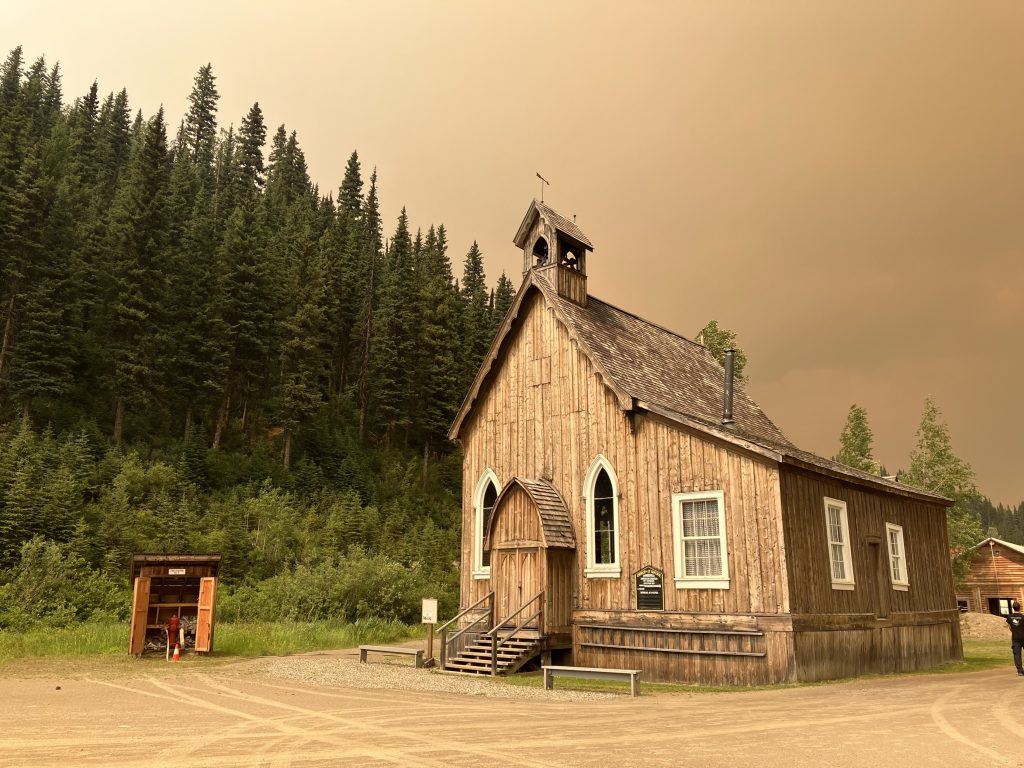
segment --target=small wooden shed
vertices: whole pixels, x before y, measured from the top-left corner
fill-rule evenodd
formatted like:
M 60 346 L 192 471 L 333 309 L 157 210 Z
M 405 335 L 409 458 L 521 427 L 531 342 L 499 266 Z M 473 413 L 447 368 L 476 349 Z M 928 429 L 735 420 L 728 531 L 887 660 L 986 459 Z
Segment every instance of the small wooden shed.
M 146 649 L 164 649 L 167 640 L 166 627 L 172 616 L 176 617 L 184 635 L 183 651 L 207 653 L 213 650 L 214 621 L 217 584 L 221 556 L 217 554 L 195 555 L 171 554 L 137 554 L 132 557 L 131 574 L 133 586 L 133 598 L 129 653 L 140 656 Z
M 1011 606 L 1014 599 L 1024 605 L 1024 546 L 989 537 L 975 546 L 968 573 L 957 589 L 957 602 L 961 611 L 981 612 L 1004 616 L 1011 612 Z

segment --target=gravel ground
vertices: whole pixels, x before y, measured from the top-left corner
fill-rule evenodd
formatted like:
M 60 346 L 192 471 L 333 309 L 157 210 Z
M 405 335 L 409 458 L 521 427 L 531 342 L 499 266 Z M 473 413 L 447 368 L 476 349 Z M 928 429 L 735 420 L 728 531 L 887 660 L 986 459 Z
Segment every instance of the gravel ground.
M 1004 618 L 992 614 L 973 612 L 961 613 L 961 635 L 965 639 L 988 641 L 996 641 L 1005 640 L 1009 645 L 1010 639 L 1009 629 Z
M 546 691 L 541 688 L 510 684 L 484 677 L 445 673 L 429 669 L 416 669 L 409 658 L 372 654 L 367 664 L 359 663 L 358 657 L 347 654 L 325 654 L 263 658 L 234 667 L 227 673 L 248 676 L 256 674 L 308 684 L 366 689 L 380 689 L 435 692 L 508 699 L 581 700 L 608 699 L 628 695 L 628 686 L 624 684 L 622 693 L 610 692 L 557 690 Z

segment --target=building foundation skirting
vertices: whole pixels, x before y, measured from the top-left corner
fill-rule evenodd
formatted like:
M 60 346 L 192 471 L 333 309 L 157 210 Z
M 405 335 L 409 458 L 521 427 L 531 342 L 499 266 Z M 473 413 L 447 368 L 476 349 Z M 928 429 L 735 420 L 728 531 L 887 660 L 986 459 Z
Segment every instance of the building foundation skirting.
M 641 669 L 645 680 L 694 684 L 747 686 L 848 677 L 874 673 L 915 671 L 963 658 L 956 611 L 893 615 L 889 620 L 869 616 L 817 616 L 650 613 L 578 610 L 573 621 L 573 663 L 582 666 Z

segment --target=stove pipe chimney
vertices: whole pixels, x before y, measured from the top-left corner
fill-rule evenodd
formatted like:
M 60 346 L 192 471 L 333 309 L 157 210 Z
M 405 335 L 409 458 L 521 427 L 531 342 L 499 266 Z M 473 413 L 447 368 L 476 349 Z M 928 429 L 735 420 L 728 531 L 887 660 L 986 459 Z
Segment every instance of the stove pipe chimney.
M 733 393 L 734 371 L 734 349 L 727 349 L 725 352 L 725 366 L 724 399 L 723 416 L 722 423 L 724 427 L 731 430 L 735 430 L 735 423 L 733 417 Z

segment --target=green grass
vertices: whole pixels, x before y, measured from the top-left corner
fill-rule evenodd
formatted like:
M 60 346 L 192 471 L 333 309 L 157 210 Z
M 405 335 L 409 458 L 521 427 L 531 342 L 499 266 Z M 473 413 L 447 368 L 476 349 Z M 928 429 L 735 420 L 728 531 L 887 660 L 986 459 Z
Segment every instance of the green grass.
M 319 650 L 353 647 L 363 643 L 387 643 L 423 635 L 421 627 L 408 627 L 402 623 L 377 619 L 366 619 L 350 624 L 329 621 L 309 623 L 294 622 L 217 624 L 215 628 L 215 656 L 230 656 L 245 657 L 267 655 L 283 655 Z M 42 628 L 19 632 L 0 630 L 0 662 L 27 658 L 101 656 L 127 654 L 129 627 L 126 623 L 90 623 L 60 629 Z

